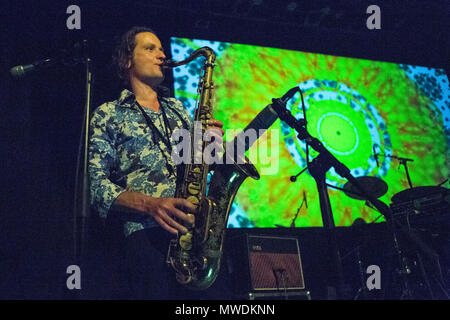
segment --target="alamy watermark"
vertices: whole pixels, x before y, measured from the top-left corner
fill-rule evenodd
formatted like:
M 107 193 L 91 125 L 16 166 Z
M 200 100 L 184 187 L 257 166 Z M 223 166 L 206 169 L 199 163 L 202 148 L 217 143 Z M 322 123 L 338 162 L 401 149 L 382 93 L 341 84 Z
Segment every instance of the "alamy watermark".
M 371 15 L 366 19 L 366 25 L 369 30 L 377 29 L 381 29 L 381 10 L 379 6 L 377 5 L 371 5 L 367 7 L 366 12 L 366 13 Z
M 374 289 L 381 289 L 381 270 L 379 266 L 377 265 L 369 265 L 366 270 L 366 273 L 371 275 L 367 278 L 366 283 L 366 285 L 369 290 L 370 291 Z
M 66 12 L 66 13 L 71 15 L 66 19 L 66 27 L 70 30 L 76 29 L 79 30 L 81 29 L 81 10 L 79 6 L 75 5 L 71 5 L 67 7 Z
M 73 290 L 75 289 L 80 290 L 81 288 L 81 270 L 79 266 L 77 265 L 69 265 L 66 270 L 66 273 L 69 274 L 69 275 L 66 281 L 66 286 L 69 290 Z
M 234 137 L 231 141 L 223 144 L 214 142 L 217 136 L 217 130 L 213 129 L 202 130 L 202 121 L 194 121 L 194 129 L 192 132 L 185 129 L 178 129 L 174 131 L 171 138 L 176 144 L 172 149 L 171 156 L 175 165 L 184 164 L 205 164 L 209 165 L 216 164 L 246 164 L 246 159 L 245 154 L 248 149 L 248 159 L 251 163 L 260 165 L 261 175 L 273 175 L 278 173 L 279 167 L 279 149 L 280 129 L 262 130 L 249 129 L 244 131 L 230 129 L 225 131 L 225 137 Z M 256 148 L 250 148 L 251 146 L 256 144 Z M 270 146 L 267 144 L 270 139 Z

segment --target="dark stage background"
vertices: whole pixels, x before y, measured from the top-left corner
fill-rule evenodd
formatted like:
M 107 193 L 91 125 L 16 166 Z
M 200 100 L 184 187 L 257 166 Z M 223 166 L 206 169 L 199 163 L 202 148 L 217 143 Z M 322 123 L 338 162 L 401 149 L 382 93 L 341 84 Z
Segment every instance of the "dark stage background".
M 88 39 L 88 52 L 93 61 L 93 107 L 116 98 L 121 88 L 111 65 L 111 54 L 115 39 L 133 25 L 148 25 L 156 31 L 168 50 L 171 36 L 233 42 L 432 67 L 442 68 L 450 75 L 449 25 L 450 2 L 446 1 L 312 1 L 308 3 L 291 1 L 240 0 L 224 1 L 140 1 L 126 2 L 112 1 L 34 2 L 19 0 L 2 3 L 0 60 L 1 80 L 0 86 L 2 139 L 0 250 L 0 299 L 60 299 L 73 297 L 66 290 L 66 267 L 74 262 L 73 199 L 76 163 L 85 99 L 85 77 L 83 65 L 52 67 L 15 80 L 8 74 L 12 66 L 28 64 L 41 59 L 57 56 L 61 48 L 73 53 L 78 50 L 74 44 Z M 230 252 L 231 244 L 235 245 L 242 234 L 290 235 L 299 239 L 305 274 L 305 282 L 314 300 L 327 298 L 326 281 L 330 266 L 324 253 L 327 247 L 322 228 L 298 228 L 294 229 L 231 229 L 226 243 L 224 267 L 215 287 L 225 299 L 236 298 L 233 280 L 244 256 L 236 258 Z M 104 227 L 93 217 L 90 222 L 88 261 L 83 277 L 84 298 L 126 298 L 122 280 L 118 276 L 117 258 L 120 252 L 120 239 L 104 240 L 110 230 Z M 374 264 L 385 266 L 388 274 L 394 269 L 390 237 L 384 223 L 364 227 L 365 244 L 362 248 L 365 265 Z M 344 256 L 344 263 L 350 298 L 355 295 L 360 283 L 353 249 L 361 242 L 361 234 L 350 228 L 338 228 L 339 245 Z M 443 272 L 449 279 L 448 236 L 440 234 L 427 241 L 441 254 Z M 367 30 L 366 25 L 366 7 L 376 3 L 381 9 L 382 30 Z M 71 3 L 81 7 L 81 30 L 68 30 L 66 9 Z M 395 282 L 387 276 L 383 279 L 382 290 L 372 294 L 374 298 L 396 298 L 396 290 L 388 290 Z M 166 86 L 173 87 L 170 75 L 165 81 Z

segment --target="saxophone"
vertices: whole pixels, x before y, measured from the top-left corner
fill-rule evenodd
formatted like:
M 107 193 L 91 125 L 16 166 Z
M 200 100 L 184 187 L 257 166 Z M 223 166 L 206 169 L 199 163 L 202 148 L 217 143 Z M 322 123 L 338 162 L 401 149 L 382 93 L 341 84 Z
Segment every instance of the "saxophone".
M 190 161 L 179 174 L 182 182 L 178 183 L 175 197 L 187 199 L 196 207 L 195 222 L 193 226 L 184 225 L 189 230 L 186 234 L 178 236 L 170 241 L 166 262 L 175 272 L 176 280 L 181 284 L 193 290 L 204 290 L 211 286 L 217 278 L 221 262 L 223 242 L 229 213 L 236 194 L 243 181 L 248 177 L 259 179 L 258 172 L 245 156 L 239 162 L 228 157 L 227 164 L 215 164 L 211 166 L 202 162 Z M 165 66 L 171 68 L 186 64 L 201 56 L 206 59 L 200 77 L 198 90 L 200 94 L 199 102 L 194 113 L 194 124 L 201 122 L 202 134 L 207 128 L 207 121 L 213 118 L 213 111 L 212 100 L 214 87 L 212 76 L 216 55 L 210 47 L 203 47 L 196 50 L 186 59 L 178 62 L 166 61 Z M 191 131 L 191 152 L 191 161 L 196 157 L 202 157 L 206 144 L 202 139 L 201 149 L 195 147 L 194 135 Z M 208 186 L 208 174 L 211 174 Z

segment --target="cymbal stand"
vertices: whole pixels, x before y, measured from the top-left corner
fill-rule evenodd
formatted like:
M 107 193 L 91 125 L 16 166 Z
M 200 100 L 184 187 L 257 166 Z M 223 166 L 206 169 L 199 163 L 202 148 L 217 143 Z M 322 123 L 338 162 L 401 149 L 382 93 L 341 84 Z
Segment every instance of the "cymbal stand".
M 297 210 L 295 215 L 292 221 L 290 226 L 291 228 L 295 228 L 295 222 L 301 209 L 302 208 L 304 203 L 305 203 L 305 198 L 303 198 L 301 203 Z

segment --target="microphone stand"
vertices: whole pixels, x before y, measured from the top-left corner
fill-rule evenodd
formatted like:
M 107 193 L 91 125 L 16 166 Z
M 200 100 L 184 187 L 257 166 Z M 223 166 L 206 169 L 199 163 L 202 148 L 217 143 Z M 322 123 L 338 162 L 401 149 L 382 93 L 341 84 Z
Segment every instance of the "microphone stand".
M 413 160 L 411 159 L 403 158 L 392 156 L 390 157 L 395 158 L 399 160 L 401 165 L 403 165 L 405 169 L 406 174 L 409 187 L 412 188 L 413 188 L 411 180 L 408 169 L 407 162 L 410 161 L 412 162 Z
M 17 77 L 22 77 L 27 73 L 35 70 L 39 68 L 48 67 L 58 64 L 69 65 L 76 65 L 82 62 L 85 66 L 85 104 L 80 138 L 77 155 L 73 207 L 73 249 L 72 256 L 76 264 L 79 265 L 83 263 L 86 249 L 89 212 L 90 212 L 88 168 L 88 153 L 89 131 L 91 98 L 92 76 L 91 67 L 92 61 L 88 54 L 88 45 L 87 40 L 83 40 L 81 44 L 76 42 L 70 50 L 62 49 L 58 51 L 59 55 L 54 58 L 50 58 L 38 61 L 30 65 L 13 67 L 10 71 L 12 76 Z M 83 50 L 80 55 L 78 49 Z M 80 174 L 82 180 L 80 185 Z M 82 167 L 82 172 L 79 168 Z
M 88 223 L 90 210 L 89 201 L 89 194 L 88 161 L 89 129 L 91 104 L 92 100 L 91 92 L 92 84 L 92 74 L 91 67 L 92 61 L 87 52 L 87 40 L 83 40 L 83 62 L 85 66 L 85 105 L 78 152 L 74 199 L 74 243 L 73 252 L 74 258 L 77 263 L 83 263 L 87 245 Z M 82 180 L 81 185 L 81 191 L 78 179 L 80 175 L 80 167 L 82 167 L 82 172 L 81 176 Z M 78 200 L 81 205 L 79 211 L 77 206 Z M 80 192 L 80 199 L 78 199 L 78 192 Z
M 337 299 L 345 299 L 343 268 L 335 231 L 335 225 L 329 197 L 326 179 L 326 172 L 333 166 L 336 172 L 341 176 L 345 178 L 353 184 L 388 220 L 392 215 L 389 207 L 365 191 L 356 178 L 352 176 L 349 169 L 328 151 L 318 139 L 311 136 L 307 130 L 306 126 L 306 122 L 303 118 L 298 120 L 285 108 L 285 102 L 281 99 L 273 99 L 272 107 L 278 113 L 279 117 L 291 127 L 297 131 L 299 139 L 303 140 L 319 154 L 316 158 L 311 161 L 308 167 L 309 171 L 315 180 L 319 195 L 323 225 L 327 232 L 332 259 L 335 267 L 335 274 L 332 282 L 336 285 Z
M 407 179 L 409 187 L 412 188 L 413 188 L 407 164 L 408 161 L 412 162 L 415 160 L 408 158 L 399 157 L 392 155 L 387 155 L 385 154 L 381 156 L 388 157 L 392 158 L 390 159 L 395 159 L 399 160 L 400 164 L 404 166 Z M 379 154 L 377 155 L 382 155 L 380 154 Z

